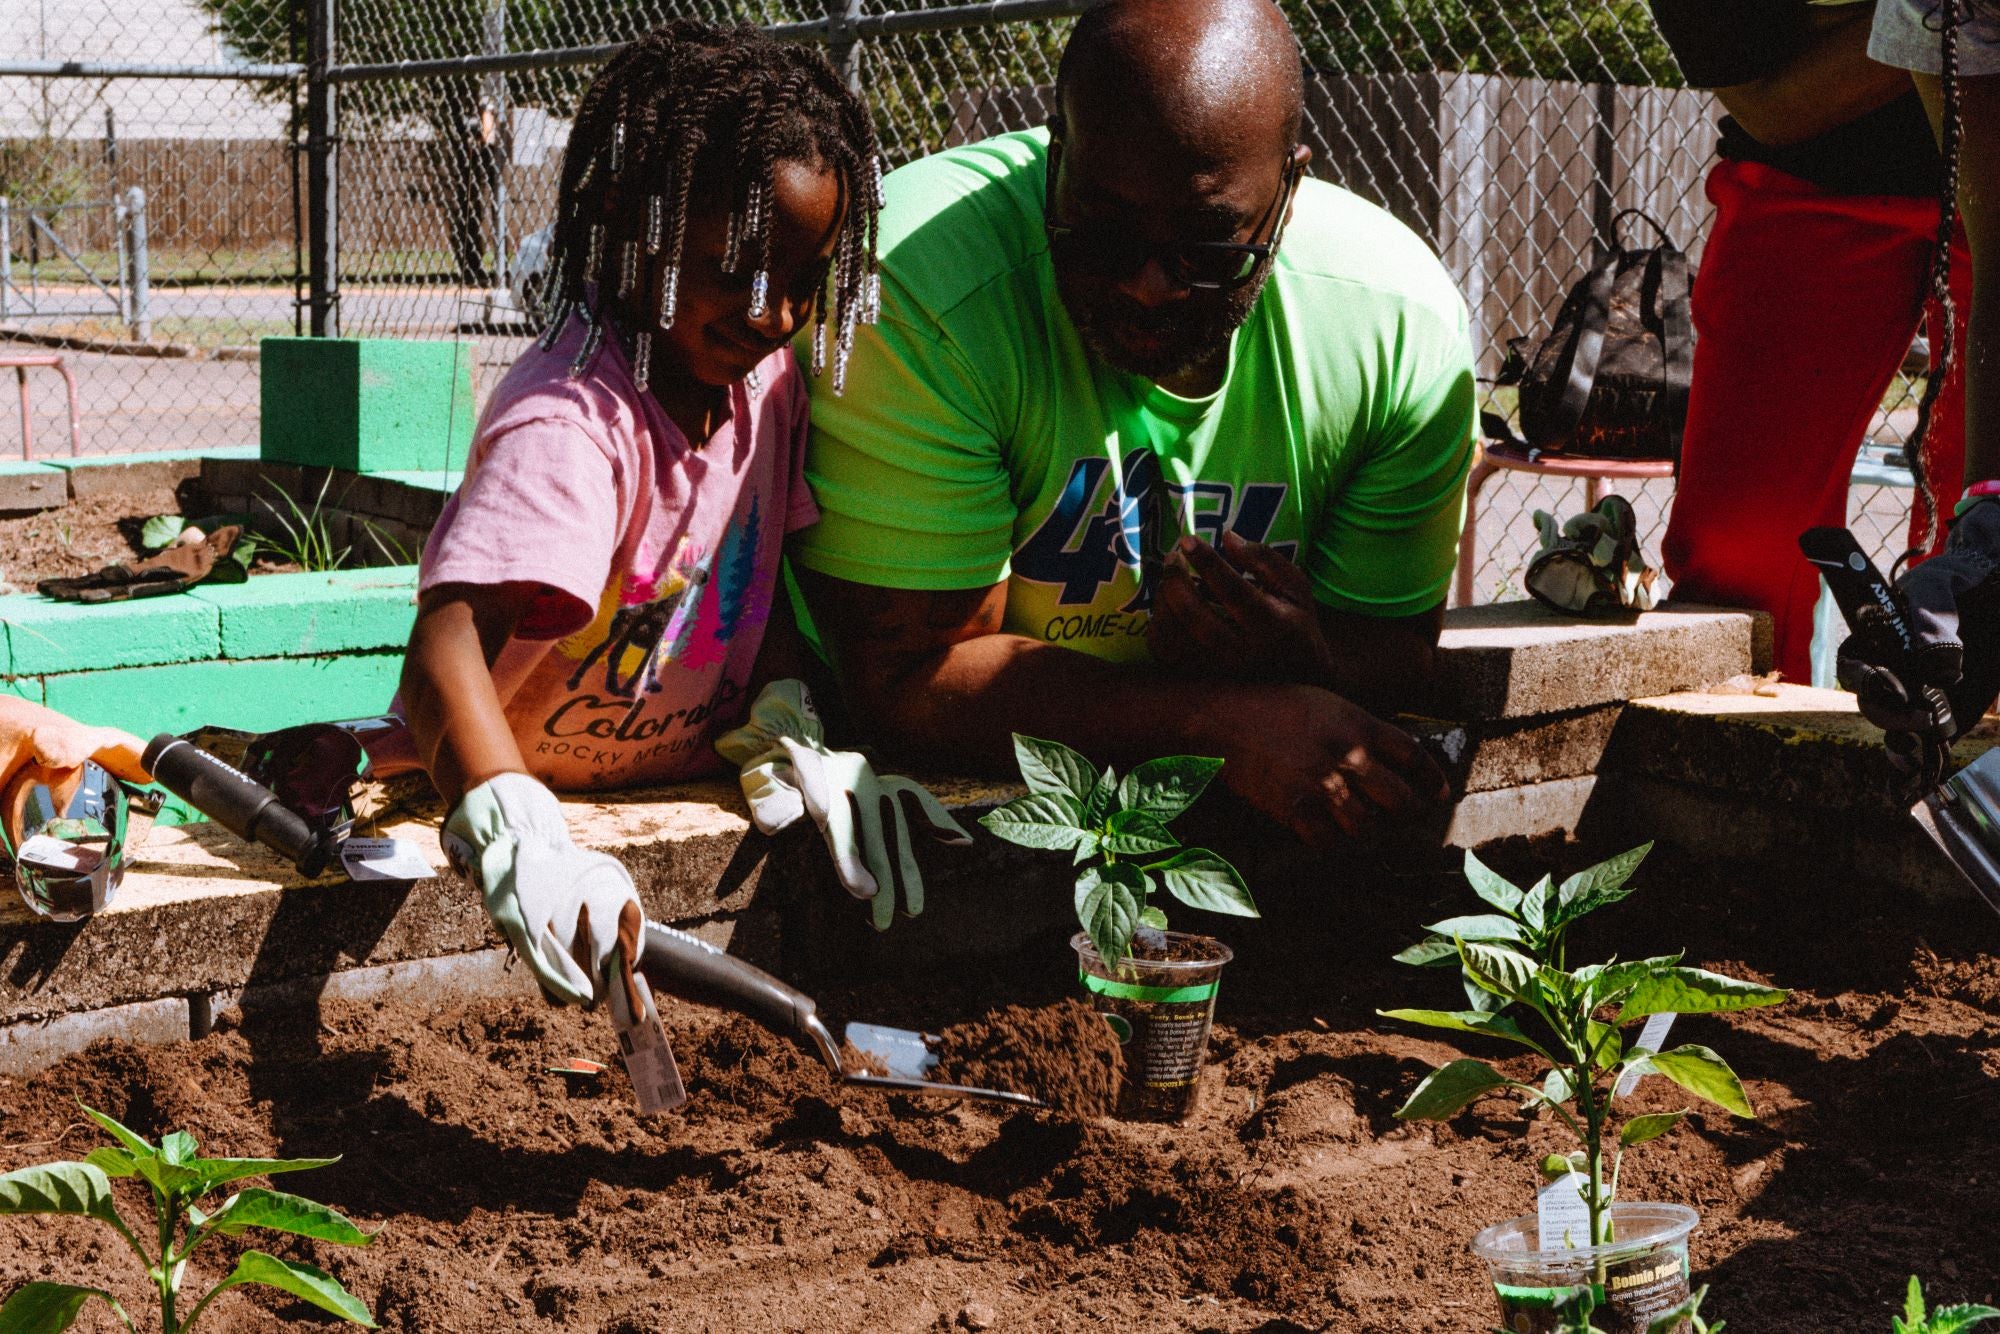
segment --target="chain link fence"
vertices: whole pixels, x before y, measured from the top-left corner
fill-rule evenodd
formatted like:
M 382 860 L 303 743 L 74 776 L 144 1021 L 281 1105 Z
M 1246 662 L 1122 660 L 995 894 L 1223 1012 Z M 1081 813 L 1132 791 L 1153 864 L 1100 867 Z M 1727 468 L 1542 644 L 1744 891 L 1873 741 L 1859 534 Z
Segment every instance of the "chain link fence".
M 1075 0 L 396 0 L 15 0 L 0 24 L 0 355 L 58 347 L 81 384 L 85 452 L 210 448 L 256 442 L 259 338 L 323 328 L 349 335 L 476 338 L 482 392 L 525 346 L 574 99 L 611 46 L 672 16 L 755 23 L 827 45 L 872 103 L 884 148 L 894 162 L 1042 120 Z M 1435 246 L 1471 303 L 1483 377 L 1493 375 L 1508 337 L 1539 333 L 1623 207 L 1643 208 L 1698 259 L 1710 212 L 1701 188 L 1719 113 L 1708 95 L 1686 90 L 1642 0 L 1281 0 L 1306 57 L 1313 171 L 1387 207 Z M 1536 507 L 1569 513 L 1583 506 L 1581 485 L 1505 472 L 1487 484 L 1476 519 L 1474 601 L 1519 596 Z M 1907 490 L 1857 485 L 1851 509 L 1864 545 L 1899 551 Z M 45 453 L 65 439 L 60 385 L 37 388 L 31 430 Z M 1913 384 L 1897 381 L 1870 436 L 1896 446 L 1914 418 Z M 1656 553 L 1672 484 L 1628 485 Z M 337 178 L 330 227 L 316 227 L 317 165 Z M 1486 386 L 1486 407 L 1509 412 L 1510 394 Z

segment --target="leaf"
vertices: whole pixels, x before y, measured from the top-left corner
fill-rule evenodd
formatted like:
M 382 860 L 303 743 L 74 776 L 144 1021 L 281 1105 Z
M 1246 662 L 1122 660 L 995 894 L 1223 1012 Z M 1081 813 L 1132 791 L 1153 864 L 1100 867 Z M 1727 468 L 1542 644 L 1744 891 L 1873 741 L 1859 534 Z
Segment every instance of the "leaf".
M 1606 1070 L 1617 1064 L 1624 1054 L 1622 1035 L 1615 1025 L 1589 1019 L 1586 1025 L 1586 1040 L 1589 1045 L 1588 1057 L 1594 1069 Z
M 157 1151 L 151 1143 L 108 1115 L 98 1111 L 79 1101 L 78 1106 L 111 1135 L 136 1159 L 155 1155 Z
M 1114 966 L 1128 955 L 1131 936 L 1141 912 L 1146 881 L 1143 872 L 1135 866 L 1122 863 L 1103 867 L 1086 869 L 1078 879 L 1076 887 L 1076 905 L 1079 922 L 1089 936 L 1101 959 L 1107 966 Z
M 1776 1004 L 1789 998 L 1786 991 L 1690 967 L 1675 967 L 1656 970 L 1640 979 L 1621 1009 L 1616 1022 L 1623 1023 L 1657 1013 L 1699 1014 L 1728 1012 Z
M 1561 1068 L 1549 1070 L 1543 1079 L 1540 1100 L 1553 1105 L 1558 1105 L 1571 1099 L 1576 1094 L 1568 1076 Z M 1536 1100 L 1530 1100 L 1524 1110 L 1531 1108 Z
M 1162 910 L 1149 904 L 1141 912 L 1139 920 L 1141 926 L 1157 930 L 1165 930 L 1168 926 L 1168 919 Z
M 1530 990 L 1536 976 L 1536 965 L 1524 955 L 1498 945 L 1459 940 L 1457 946 L 1463 969 L 1468 979 L 1492 994 L 1514 1001 L 1527 1000 L 1532 994 Z
M 1426 1026 L 1499 1038 L 1526 1046 L 1547 1056 L 1541 1045 L 1524 1033 L 1512 1019 L 1503 1015 L 1474 1011 L 1454 1012 L 1420 1009 L 1377 1010 L 1382 1017 Z
M 1087 831 L 1082 829 L 1082 809 L 1076 798 L 1052 793 L 1033 793 L 1011 801 L 982 817 L 979 823 L 1004 840 L 1025 847 L 1053 850 L 1065 850 L 1074 847 Z
M 1174 756 L 1149 761 L 1139 765 L 1119 783 L 1117 796 L 1120 807 L 1127 810 L 1142 810 L 1163 822 L 1172 820 L 1191 806 L 1222 768 L 1223 760 L 1196 756 Z
M 2000 1310 L 1990 1306 L 1969 1304 L 1960 1304 L 1937 1308 L 1930 1314 L 1930 1322 L 1926 1327 L 1926 1334 L 1955 1334 L 1987 1319 L 2000 1318 Z
M 29 1282 L 13 1292 L 0 1308 L 0 1334 L 59 1334 L 73 1324 L 82 1306 L 94 1295 L 116 1306 L 115 1299 L 106 1290 L 49 1282 Z
M 299 1196 L 254 1186 L 230 1197 L 210 1219 L 213 1230 L 233 1237 L 252 1227 L 285 1232 L 348 1246 L 365 1246 L 373 1240 L 373 1235 L 363 1231 L 343 1215 L 325 1205 Z
M 1469 976 L 1462 976 L 1461 981 L 1470 1007 L 1475 1011 L 1483 1013 L 1500 1013 L 1510 1004 L 1508 998 L 1496 995 L 1481 986 Z M 1454 957 L 1456 957 L 1456 946 L 1454 946 Z
M 1918 1276 L 1911 1275 L 1906 1293 L 1905 1319 L 1913 1325 L 1921 1324 L 1925 1317 L 1926 1309 Z
M 1555 891 L 1552 877 L 1546 875 L 1523 893 L 1520 918 L 1532 931 L 1541 932 L 1558 925 L 1550 912 Z
M 1098 853 L 1101 849 L 1099 835 L 1084 830 L 1075 847 L 1073 858 L 1073 865 L 1079 865 Z
M 1147 869 L 1157 874 L 1166 888 L 1175 898 L 1193 908 L 1223 914 L 1257 918 L 1260 913 L 1240 875 L 1226 859 L 1207 849 L 1185 849 L 1165 862 L 1152 864 Z
M 1642 1115 L 1627 1120 L 1621 1128 L 1619 1138 L 1621 1146 L 1629 1148 L 1656 1139 L 1672 1130 L 1687 1114 L 1683 1111 L 1669 1113 Z
M 1088 798 L 1098 779 L 1098 770 L 1083 755 L 1060 743 L 1037 739 L 1014 732 L 1013 744 L 1019 770 L 1031 793 L 1069 796 L 1080 804 Z
M 1082 824 L 1093 829 L 1104 823 L 1118 807 L 1117 795 L 1118 781 L 1115 771 L 1107 767 L 1100 775 L 1084 803 Z
M 1738 1078 L 1724 1060 L 1709 1048 L 1695 1044 L 1686 1044 L 1666 1052 L 1656 1053 L 1635 1064 L 1645 1072 L 1664 1075 L 1680 1087 L 1741 1117 L 1750 1118 L 1755 1115 Z
M 1585 993 L 1593 1009 L 1600 1005 L 1620 1003 L 1640 981 L 1652 974 L 1677 965 L 1683 955 L 1676 953 L 1647 959 L 1586 966 L 1575 970 L 1576 979 L 1586 984 Z
M 186 518 L 177 514 L 162 514 L 147 518 L 141 530 L 141 545 L 149 551 L 158 551 L 174 543 L 186 525 Z
M 1399 1119 L 1445 1120 L 1459 1112 L 1483 1095 L 1508 1083 L 1505 1077 L 1484 1062 L 1461 1058 L 1437 1069 L 1421 1083 L 1395 1115 Z
M 1158 818 L 1145 812 L 1126 809 L 1117 811 L 1109 817 L 1101 845 L 1108 851 L 1123 856 L 1136 856 L 1171 850 L 1180 846 L 1179 841 Z
M 308 1264 L 286 1261 L 252 1249 L 241 1256 L 234 1272 L 217 1288 L 245 1283 L 255 1283 L 279 1289 L 337 1316 L 368 1328 L 378 1328 L 369 1310 L 328 1273 Z
M 1633 891 L 1626 883 L 1653 847 L 1651 841 L 1585 869 L 1567 878 L 1556 893 L 1561 923 L 1567 924 L 1598 908 L 1620 900 Z
M 1518 917 L 1524 891 L 1490 869 L 1468 849 L 1464 861 L 1464 874 L 1474 891 L 1483 901 L 1509 915 Z
M 1521 927 L 1513 918 L 1497 914 L 1485 914 L 1456 917 L 1428 926 L 1426 930 L 1449 941 L 1454 938 L 1480 942 L 1523 942 L 1526 936 Z
M 225 1184 L 250 1177 L 275 1175 L 299 1171 L 314 1170 L 339 1163 L 340 1157 L 302 1159 L 266 1159 L 258 1158 L 198 1159 L 189 1167 L 201 1177 L 204 1192 Z
M 162 1161 L 177 1166 L 188 1166 L 197 1155 L 198 1143 L 192 1135 L 184 1131 L 175 1131 L 162 1136 L 159 1148 L 159 1156 Z
M 83 1161 L 98 1168 L 111 1178 L 126 1178 L 134 1176 L 133 1157 L 123 1150 L 104 1145 L 88 1153 Z
M 1452 939 L 1440 937 L 1430 937 L 1397 953 L 1392 961 L 1418 966 L 1433 966 L 1447 961 L 1457 963 L 1457 945 Z
M 114 1224 L 119 1222 L 109 1179 L 100 1168 L 86 1162 L 58 1161 L 19 1169 L 0 1176 L 0 1215 L 55 1214 L 93 1218 Z

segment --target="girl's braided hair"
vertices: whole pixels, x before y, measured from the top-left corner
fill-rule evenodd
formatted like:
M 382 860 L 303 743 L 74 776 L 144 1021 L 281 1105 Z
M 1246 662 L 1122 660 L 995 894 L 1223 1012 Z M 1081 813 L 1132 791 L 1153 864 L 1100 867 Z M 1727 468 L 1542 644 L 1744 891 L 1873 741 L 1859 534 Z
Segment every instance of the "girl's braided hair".
M 1896 561 L 1896 570 L 1921 557 L 1937 538 L 1940 518 L 1935 485 L 1929 471 L 1928 444 L 1936 402 L 1955 359 L 1955 303 L 1950 287 L 1951 256 L 1957 215 L 1962 134 L 1958 52 L 1963 0 L 1942 0 L 1929 20 L 1937 25 L 1941 39 L 1940 81 L 1942 90 L 1941 139 L 1942 174 L 1934 249 L 1927 277 L 1927 291 L 1937 327 L 1929 330 L 1933 349 L 1932 363 L 1918 407 L 1917 421 L 1904 446 L 1904 458 L 1913 475 L 1921 539 Z
M 829 319 L 833 327 L 834 389 L 841 392 L 855 327 L 877 316 L 880 290 L 876 251 L 882 167 L 868 110 L 816 48 L 781 42 L 747 25 L 727 28 L 676 18 L 626 46 L 601 71 L 582 97 L 564 156 L 547 294 L 549 323 L 543 344 L 550 347 L 573 311 L 590 326 L 574 368 L 579 373 L 601 339 L 601 319 L 585 297 L 588 283 L 603 297 L 630 298 L 640 269 L 640 252 L 668 255 L 659 309 L 633 330 L 635 377 L 644 389 L 653 328 L 672 327 L 691 198 L 721 194 L 731 211 L 726 272 L 754 264 L 750 315 L 761 318 L 768 300 L 775 167 L 783 160 L 825 167 L 838 174 L 847 208 L 833 256 L 831 296 L 822 291 L 814 316 L 813 371 L 825 365 Z

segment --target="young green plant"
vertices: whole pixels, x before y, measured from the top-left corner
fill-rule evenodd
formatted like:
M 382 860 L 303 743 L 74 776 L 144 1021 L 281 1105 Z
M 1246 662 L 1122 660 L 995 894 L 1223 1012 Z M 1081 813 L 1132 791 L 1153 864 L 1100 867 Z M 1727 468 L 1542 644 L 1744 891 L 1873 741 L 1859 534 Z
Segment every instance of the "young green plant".
M 1908 1283 L 1905 1311 L 1903 1317 L 1892 1317 L 1893 1334 L 1957 1334 L 1986 1320 L 2000 1318 L 2000 1309 L 1984 1305 L 1964 1304 L 1941 1307 L 1928 1313 L 1918 1277 L 1913 1275 Z
M 373 1238 L 333 1209 L 299 1196 L 254 1186 L 235 1191 L 211 1209 L 198 1203 L 225 1185 L 249 1178 L 319 1168 L 339 1159 L 215 1159 L 198 1157 L 196 1139 L 184 1132 L 168 1133 L 156 1146 L 107 1115 L 85 1106 L 84 1110 L 116 1143 L 90 1152 L 84 1160 L 47 1163 L 0 1175 L 0 1214 L 51 1214 L 92 1218 L 113 1228 L 138 1257 L 158 1293 L 161 1334 L 190 1334 L 217 1294 L 248 1283 L 270 1286 L 350 1322 L 375 1329 L 370 1312 L 333 1277 L 314 1266 L 248 1249 L 228 1274 L 181 1315 L 181 1286 L 191 1254 L 213 1236 L 236 1237 L 253 1228 L 284 1232 L 342 1245 L 367 1246 Z M 56 1334 L 69 1328 L 92 1297 L 104 1300 L 134 1334 L 139 1326 L 111 1292 L 98 1288 L 37 1280 L 17 1288 L 0 1307 L 0 1334 Z M 120 1214 L 113 1198 L 112 1179 L 137 1177 L 153 1195 L 152 1250 Z
M 1067 745 L 1013 734 L 1015 754 L 1029 793 L 989 813 L 980 823 L 1002 839 L 1025 847 L 1072 852 L 1078 866 L 1074 900 L 1078 919 L 1104 963 L 1113 968 L 1128 956 L 1134 932 L 1141 927 L 1166 929 L 1166 914 L 1148 900 L 1161 886 L 1182 903 L 1201 910 L 1246 917 L 1260 915 L 1240 875 L 1226 859 L 1206 849 L 1183 847 L 1166 826 L 1195 802 L 1221 768 L 1223 760 L 1179 755 L 1141 763 L 1121 779 L 1109 766 L 1102 771 Z
M 1492 913 L 1455 917 L 1432 924 L 1427 939 L 1395 956 L 1400 963 L 1460 967 L 1470 1010 L 1395 1009 L 1378 1012 L 1389 1018 L 1502 1040 L 1529 1049 L 1548 1066 L 1535 1084 L 1513 1079 L 1481 1060 L 1452 1060 L 1425 1079 L 1396 1114 L 1401 1119 L 1448 1120 L 1486 1094 L 1505 1088 L 1524 1094 L 1524 1113 L 1547 1107 L 1574 1133 L 1582 1147 L 1575 1159 L 1556 1158 L 1565 1177 L 1572 1165 L 1583 1175 L 1591 1245 L 1612 1241 L 1610 1212 L 1625 1151 L 1673 1130 L 1686 1111 L 1629 1117 L 1618 1127 L 1609 1177 L 1605 1174 L 1604 1147 L 1613 1122 L 1613 1091 L 1623 1074 L 1661 1075 L 1697 1097 L 1744 1118 L 1754 1114 L 1740 1081 L 1725 1061 L 1707 1046 L 1685 1044 L 1659 1053 L 1625 1041 L 1623 1026 L 1656 1014 L 1711 1014 L 1776 1004 L 1787 992 L 1680 964 L 1681 954 L 1568 967 L 1568 929 L 1588 914 L 1630 895 L 1630 878 L 1651 847 L 1650 842 L 1555 883 L 1549 875 L 1523 890 L 1466 853 L 1464 875 Z M 1508 1013 L 1510 1009 L 1540 1021 L 1535 1034 Z

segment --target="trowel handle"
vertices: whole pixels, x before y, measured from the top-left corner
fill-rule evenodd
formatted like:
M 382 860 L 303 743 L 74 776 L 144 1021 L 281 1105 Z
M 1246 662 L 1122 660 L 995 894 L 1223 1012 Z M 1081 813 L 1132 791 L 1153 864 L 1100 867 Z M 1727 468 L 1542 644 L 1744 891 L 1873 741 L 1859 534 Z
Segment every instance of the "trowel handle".
M 241 837 L 265 845 L 291 861 L 306 876 L 316 876 L 326 868 L 335 840 L 284 806 L 272 792 L 208 752 L 173 734 L 160 734 L 148 746 L 141 761 L 159 784 Z
M 649 920 L 643 930 L 640 969 L 652 986 L 683 998 L 716 1005 L 746 1015 L 770 1027 L 806 1039 L 833 1073 L 841 1073 L 838 1047 L 817 1014 L 815 1001 L 773 976 L 688 933 Z

